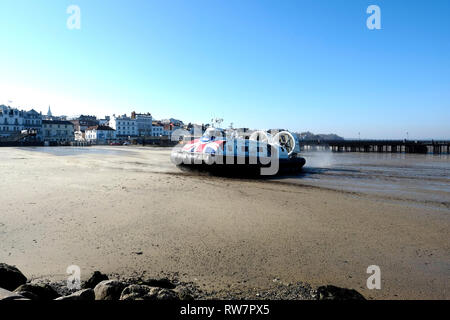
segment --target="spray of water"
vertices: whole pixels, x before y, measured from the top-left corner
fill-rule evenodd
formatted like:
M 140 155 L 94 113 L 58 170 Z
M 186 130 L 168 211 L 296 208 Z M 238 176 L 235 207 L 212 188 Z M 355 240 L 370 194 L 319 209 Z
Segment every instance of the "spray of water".
M 330 151 L 314 151 L 312 152 L 302 153 L 303 156 L 307 159 L 306 166 L 306 167 L 315 168 L 331 168 L 335 163 L 334 154 Z

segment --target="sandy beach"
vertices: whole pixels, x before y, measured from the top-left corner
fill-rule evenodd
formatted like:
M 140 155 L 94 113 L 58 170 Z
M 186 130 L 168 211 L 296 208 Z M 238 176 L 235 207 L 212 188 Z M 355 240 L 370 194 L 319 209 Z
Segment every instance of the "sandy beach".
M 45 278 L 64 279 L 67 266 L 75 264 L 81 267 L 83 279 L 95 270 L 129 276 L 144 273 L 151 275 L 177 275 L 182 281 L 195 281 L 203 290 L 237 292 L 250 289 L 258 291 L 273 286 L 274 282 L 286 283 L 307 282 L 314 286 L 330 284 L 357 290 L 369 299 L 450 299 L 450 210 L 447 205 L 419 205 L 405 199 L 321 187 L 281 178 L 265 180 L 216 177 L 178 170 L 169 160 L 170 149 L 137 147 L 91 147 L 75 156 L 70 149 L 67 154 L 55 154 L 54 149 L 0 148 L 0 262 L 16 265 L 30 278 Z M 382 290 L 369 290 L 366 286 L 368 265 L 381 266 Z

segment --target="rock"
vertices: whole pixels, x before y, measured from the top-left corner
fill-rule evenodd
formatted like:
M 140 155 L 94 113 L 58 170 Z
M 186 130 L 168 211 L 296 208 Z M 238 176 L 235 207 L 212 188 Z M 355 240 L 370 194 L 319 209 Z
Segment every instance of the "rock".
M 27 296 L 27 294 L 30 299 L 32 299 L 33 295 L 39 300 L 53 300 L 59 297 L 60 296 L 50 285 L 46 284 L 40 285 L 42 284 L 34 284 L 28 283 L 26 284 L 20 285 L 19 287 L 14 290 L 14 292 L 19 293 L 19 291 L 22 295 Z
M 92 288 L 90 289 L 94 289 L 97 284 L 101 282 L 109 279 L 107 275 L 103 274 L 99 271 L 95 271 L 89 279 L 84 283 L 82 287 L 85 289 Z
M 23 284 L 27 281 L 26 277 L 14 266 L 9 265 L 4 263 L 0 263 L 0 288 L 3 288 L 7 290 L 13 290 Z
M 95 300 L 95 294 L 93 289 L 89 288 L 88 289 L 84 289 L 76 292 L 70 295 L 57 298 L 56 300 L 60 301 L 65 300 L 69 300 L 88 301 Z
M 320 300 L 367 300 L 360 293 L 353 289 L 342 288 L 330 285 L 325 286 L 321 286 L 317 288 L 317 299 Z
M 131 285 L 130 285 L 123 290 L 120 297 L 120 300 L 156 300 L 157 296 L 158 293 L 160 289 L 159 288 L 151 287 L 146 285 L 142 285 L 135 284 Z
M 19 292 L 15 292 L 15 294 L 22 296 L 30 300 L 39 300 L 39 297 L 33 293 L 32 292 L 22 291 L 17 291 Z
M 193 301 L 194 299 L 191 294 L 189 290 L 185 288 L 176 288 L 178 289 L 174 290 L 178 296 L 178 299 L 186 301 Z
M 14 292 L 13 292 L 0 288 L 0 300 L 6 301 L 7 300 L 30 300 L 26 298 L 25 297 Z
M 122 283 L 116 280 L 105 280 L 97 284 L 94 289 L 95 297 L 96 300 L 117 300 L 120 298 L 123 288 L 124 290 L 125 285 Z
M 173 289 L 177 286 L 176 285 L 172 283 L 169 279 L 165 278 L 161 278 L 163 279 L 149 279 L 145 281 L 142 282 L 142 284 L 153 287 L 156 287 L 169 289 Z
M 121 295 L 120 300 L 179 300 L 179 295 L 175 291 L 168 289 L 148 286 L 146 285 L 140 285 L 134 284 L 127 287 L 123 290 Z
M 172 290 L 168 289 L 160 289 L 156 297 L 157 300 L 179 300 L 178 294 Z

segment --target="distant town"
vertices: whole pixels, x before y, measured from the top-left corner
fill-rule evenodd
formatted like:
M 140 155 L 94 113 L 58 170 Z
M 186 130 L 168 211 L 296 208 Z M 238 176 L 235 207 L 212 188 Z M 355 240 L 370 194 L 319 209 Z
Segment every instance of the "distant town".
M 106 116 L 102 120 L 92 115 L 80 115 L 75 117 L 59 116 L 53 115 L 50 106 L 46 115 L 33 109 L 27 111 L 0 104 L 0 143 L 4 145 L 13 144 L 19 141 L 23 145 L 45 145 L 49 146 L 62 145 L 95 145 L 140 143 L 163 144 L 170 141 L 175 130 L 182 129 L 191 134 L 205 131 L 212 124 L 186 124 L 182 121 L 174 118 L 158 120 L 154 119 L 150 112 L 144 113 L 131 112 L 128 117 L 127 114 Z M 313 137 L 323 138 L 343 139 L 335 135 L 315 135 L 309 132 L 297 133 L 299 139 L 309 139 Z M 249 133 L 253 131 L 246 128 L 238 128 L 237 130 Z M 34 132 L 28 136 L 26 132 Z
M 85 143 L 92 144 L 121 144 L 146 138 L 155 141 L 163 139 L 168 140 L 176 129 L 184 129 L 192 133 L 197 126 L 204 130 L 204 125 L 185 124 L 181 121 L 173 118 L 160 120 L 154 119 L 150 113 L 141 113 L 131 112 L 130 117 L 125 114 L 108 116 L 101 119 L 91 115 L 82 115 L 74 117 L 60 116 L 53 115 L 50 106 L 46 115 L 33 109 L 27 111 L 0 104 L 0 142 L 16 142 L 19 138 L 26 144 L 61 145 L 76 145 Z M 32 135 L 24 137 L 23 131 L 35 133 Z

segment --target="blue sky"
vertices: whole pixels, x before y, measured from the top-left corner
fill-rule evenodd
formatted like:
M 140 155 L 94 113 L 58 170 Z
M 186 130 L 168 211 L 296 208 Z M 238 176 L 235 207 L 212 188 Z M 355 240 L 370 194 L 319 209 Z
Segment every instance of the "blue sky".
M 13 101 L 12 105 L 46 111 L 50 104 L 54 113 L 67 115 L 86 114 L 106 115 L 149 111 L 157 118 L 175 117 L 188 122 L 207 122 L 213 117 L 223 117 L 225 126 L 232 122 L 235 126 L 255 128 L 285 128 L 296 131 L 333 132 L 348 137 L 377 138 L 404 138 L 409 131 L 409 138 L 450 138 L 450 1 L 380 1 L 338 0 L 328 1 L 209 0 L 109 1 L 97 0 L 45 1 L 1 0 L 0 8 L 0 103 Z M 381 30 L 369 30 L 366 26 L 366 7 L 376 3 L 381 9 Z M 81 8 L 81 30 L 70 30 L 66 27 L 67 7 L 73 3 Z

